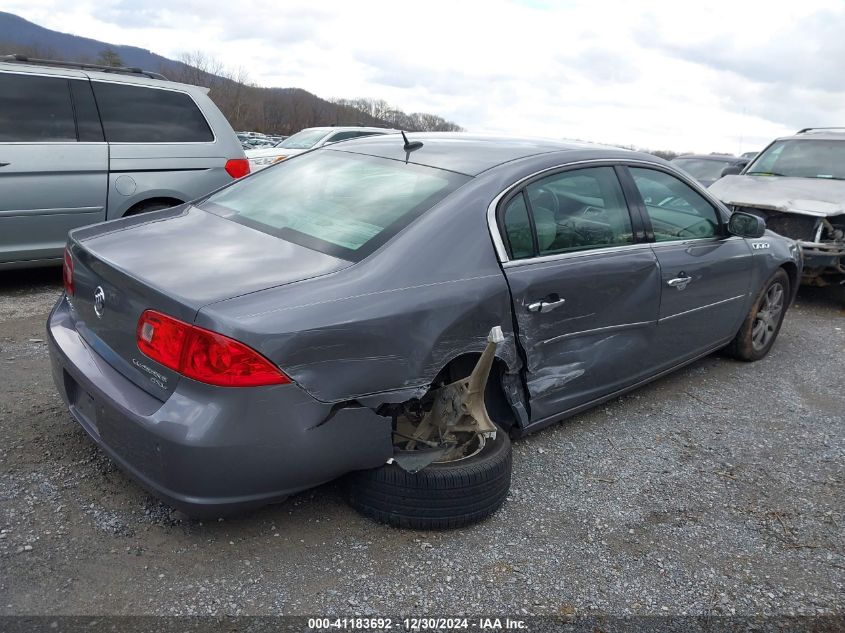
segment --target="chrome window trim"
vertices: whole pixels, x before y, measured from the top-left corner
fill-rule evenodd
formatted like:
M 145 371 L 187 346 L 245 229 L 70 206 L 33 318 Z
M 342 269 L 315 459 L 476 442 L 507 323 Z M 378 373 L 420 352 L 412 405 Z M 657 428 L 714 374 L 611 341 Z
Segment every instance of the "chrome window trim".
M 658 242 L 656 241 L 648 244 L 656 249 L 664 248 L 672 246 L 705 246 L 709 244 L 714 244 L 727 242 L 744 240 L 744 238 L 737 236 L 731 235 L 727 237 L 721 237 L 715 236 L 699 238 L 687 238 L 676 240 L 667 240 Z
M 542 261 L 552 261 L 548 258 L 558 258 L 562 255 L 571 255 L 575 253 L 569 253 L 514 260 L 510 260 L 496 219 L 497 208 L 502 199 L 528 181 L 548 173 L 567 171 L 585 166 L 624 166 L 631 165 L 652 167 L 671 174 L 692 188 L 709 202 L 723 215 L 722 220 L 726 222 L 731 213 L 723 204 L 704 189 L 701 185 L 674 168 L 657 162 L 634 158 L 603 158 L 561 163 L 532 173 L 511 184 L 496 196 L 488 206 L 487 213 L 488 228 L 498 259 L 503 265 L 515 262 L 528 263 Z M 633 246 L 653 246 L 657 242 L 651 242 L 617 247 L 598 247 L 576 253 L 606 252 L 621 248 L 629 248 Z M 711 237 L 685 240 L 685 242 L 700 242 L 700 240 L 717 240 L 732 239 L 728 238 Z M 659 244 L 678 244 L 682 242 L 671 241 Z
M 637 243 L 618 246 L 598 247 L 575 251 L 514 260 L 508 260 L 502 263 L 503 268 L 516 268 L 527 265 L 534 264 L 560 261 L 593 255 L 600 253 L 609 254 L 615 254 L 648 249 L 653 245 L 647 243 Z

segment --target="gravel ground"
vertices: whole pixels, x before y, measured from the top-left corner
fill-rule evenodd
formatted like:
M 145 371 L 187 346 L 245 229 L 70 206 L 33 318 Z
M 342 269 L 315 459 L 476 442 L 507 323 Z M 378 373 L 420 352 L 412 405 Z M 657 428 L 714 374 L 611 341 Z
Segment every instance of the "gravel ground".
M 191 521 L 152 498 L 114 467 L 69 417 L 52 387 L 43 330 L 46 314 L 60 291 L 60 272 L 52 270 L 0 275 L 0 614 L 381 614 L 450 615 L 478 613 L 656 615 L 842 614 L 845 594 L 845 399 L 842 364 L 845 347 L 845 309 L 828 292 L 802 291 L 769 358 L 747 365 L 714 355 L 636 392 L 515 443 L 513 490 L 501 511 L 483 524 L 453 532 L 418 532 L 380 527 L 345 506 L 341 485 L 335 482 L 292 498 L 285 503 L 226 521 Z

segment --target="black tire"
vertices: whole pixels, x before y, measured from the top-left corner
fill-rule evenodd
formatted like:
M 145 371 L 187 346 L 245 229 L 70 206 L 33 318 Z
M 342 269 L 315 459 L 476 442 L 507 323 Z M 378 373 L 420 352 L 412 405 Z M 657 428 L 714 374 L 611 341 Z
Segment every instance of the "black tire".
M 749 312 L 735 337 L 725 350 L 727 354 L 737 359 L 750 362 L 759 360 L 766 356 L 775 342 L 787 310 L 790 298 L 790 282 L 787 274 L 783 269 L 779 269 L 764 285 L 754 302 Z M 774 318 L 762 318 L 771 312 L 765 309 L 773 293 L 779 293 L 781 302 L 780 309 Z M 765 335 L 765 340 L 757 338 L 757 328 L 761 328 L 760 332 Z
M 459 461 L 433 464 L 414 474 L 408 473 L 395 464 L 387 464 L 378 468 L 352 473 L 348 480 L 350 505 L 363 514 L 377 521 L 397 527 L 416 529 L 446 529 L 462 527 L 479 521 L 491 515 L 503 504 L 510 487 L 512 464 L 512 450 L 510 440 L 506 432 L 499 430 L 494 440 L 488 440 L 481 452 Z

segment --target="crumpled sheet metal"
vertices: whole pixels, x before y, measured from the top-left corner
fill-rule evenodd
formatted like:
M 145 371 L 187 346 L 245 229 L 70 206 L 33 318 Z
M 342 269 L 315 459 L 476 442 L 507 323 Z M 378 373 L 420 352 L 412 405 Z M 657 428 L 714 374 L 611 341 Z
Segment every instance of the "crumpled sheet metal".
M 845 213 L 845 181 L 818 179 L 794 178 L 763 176 L 744 176 L 734 175 L 720 178 L 707 189 L 726 204 L 738 206 L 746 206 L 819 217 L 831 217 Z

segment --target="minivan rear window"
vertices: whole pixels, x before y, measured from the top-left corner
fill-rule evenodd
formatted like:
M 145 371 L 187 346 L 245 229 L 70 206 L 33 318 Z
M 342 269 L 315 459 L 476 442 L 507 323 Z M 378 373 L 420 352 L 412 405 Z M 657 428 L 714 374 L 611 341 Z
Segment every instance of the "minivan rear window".
M 58 78 L 7 73 L 0 73 L 0 142 L 47 142 L 78 141 L 68 80 L 64 78 Z
M 393 160 L 338 151 L 318 150 L 285 161 L 255 174 L 212 195 L 199 205 L 203 209 L 264 232 L 321 252 L 357 262 L 372 252 L 414 219 L 469 180 L 465 175 Z
M 153 143 L 210 142 L 214 140 L 213 134 L 203 115 L 189 94 L 176 91 L 124 84 L 96 81 L 92 83 L 107 142 Z

